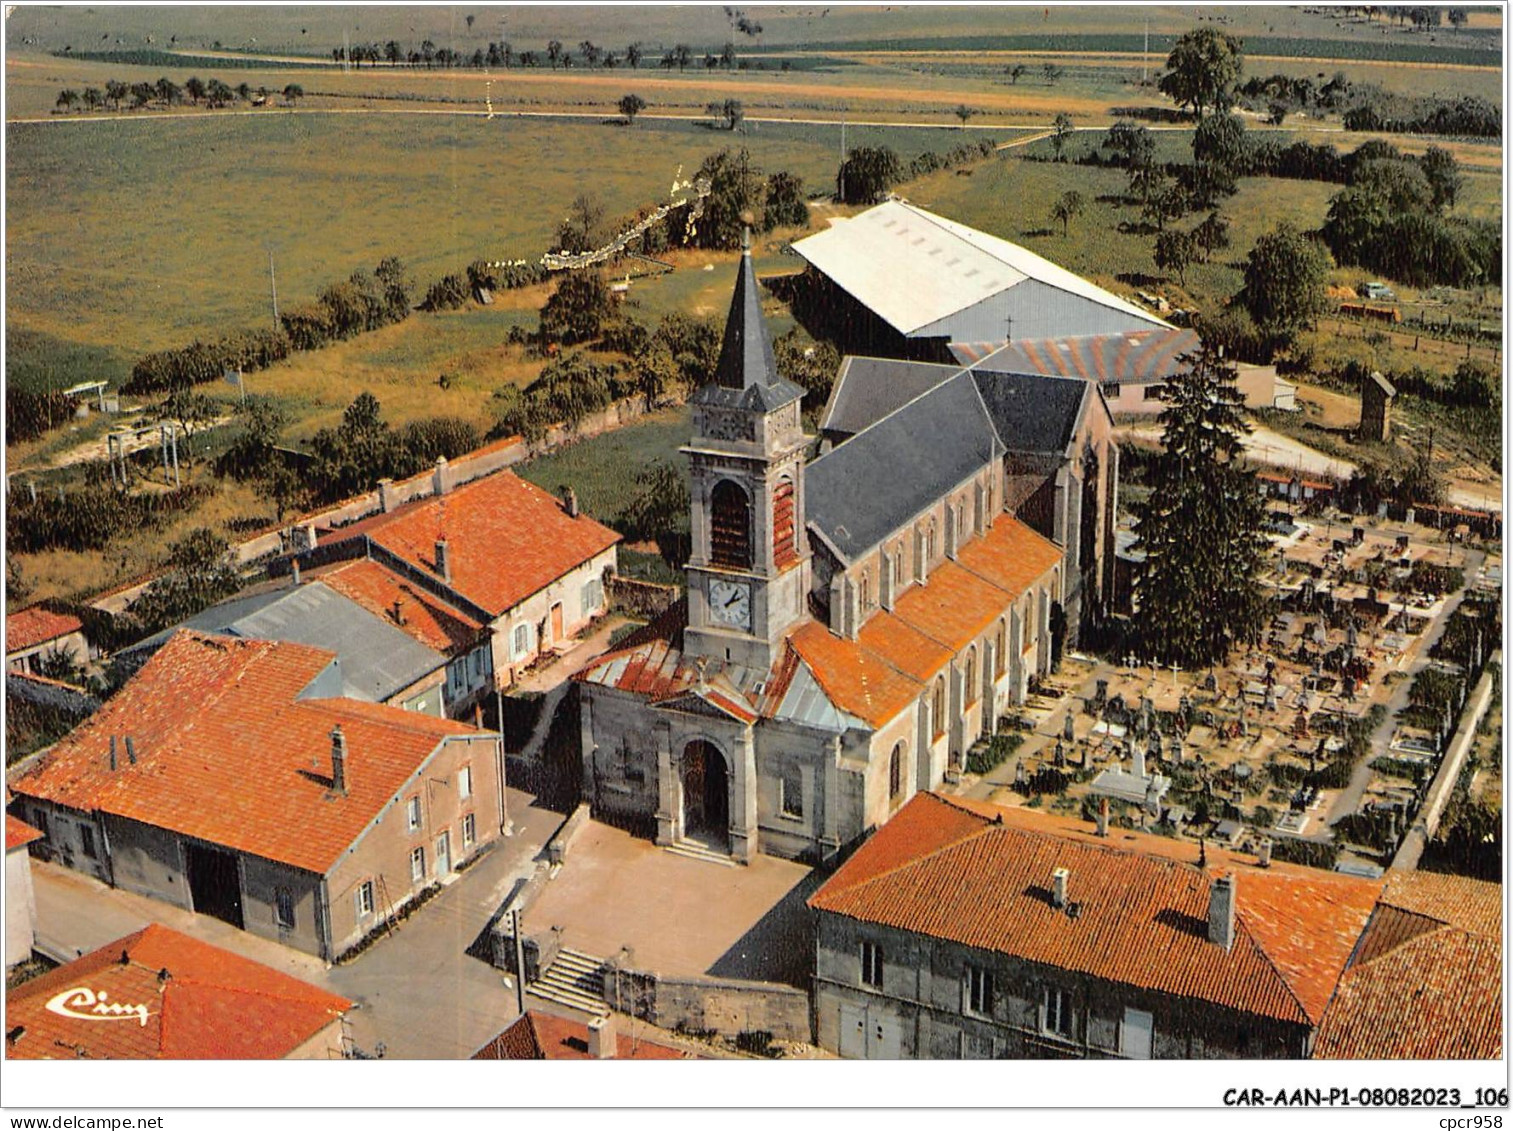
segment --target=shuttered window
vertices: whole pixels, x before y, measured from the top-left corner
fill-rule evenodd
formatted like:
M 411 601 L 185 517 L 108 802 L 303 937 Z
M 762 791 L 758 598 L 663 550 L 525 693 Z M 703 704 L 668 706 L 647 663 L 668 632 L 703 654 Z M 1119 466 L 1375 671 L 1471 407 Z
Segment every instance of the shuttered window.
M 792 480 L 784 479 L 779 481 L 773 495 L 773 544 L 774 564 L 780 569 L 798 560 L 795 523 L 795 488 Z
M 713 565 L 748 570 L 751 565 L 750 508 L 748 497 L 741 488 L 729 480 L 722 480 L 712 491 L 710 516 L 711 534 L 710 558 Z

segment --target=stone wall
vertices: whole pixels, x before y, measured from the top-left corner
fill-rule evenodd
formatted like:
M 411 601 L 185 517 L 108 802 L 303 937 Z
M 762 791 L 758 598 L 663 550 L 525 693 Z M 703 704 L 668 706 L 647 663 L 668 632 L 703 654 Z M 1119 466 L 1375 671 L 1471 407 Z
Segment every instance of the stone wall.
M 680 590 L 674 586 L 641 581 L 616 575 L 608 579 L 607 591 L 610 608 L 634 617 L 650 620 L 662 613 L 680 597 Z
M 711 1032 L 732 1038 L 744 1032 L 768 1032 L 775 1039 L 808 1043 L 811 1039 L 809 997 L 803 990 L 774 983 L 702 977 L 670 977 L 636 969 L 612 959 L 605 969 L 604 996 L 609 1007 L 666 1029 Z

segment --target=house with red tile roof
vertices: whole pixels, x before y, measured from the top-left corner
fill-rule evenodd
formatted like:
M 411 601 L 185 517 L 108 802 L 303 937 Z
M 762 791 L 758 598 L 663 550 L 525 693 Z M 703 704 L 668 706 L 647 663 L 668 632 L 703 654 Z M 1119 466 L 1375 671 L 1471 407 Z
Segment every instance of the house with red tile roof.
M 1190 845 L 1123 830 L 1102 837 L 1078 821 L 922 792 L 861 846 L 808 901 L 816 916 L 815 1015 L 820 1046 L 854 1058 L 1302 1058 L 1310 1056 L 1363 934 L 1377 913 L 1383 882 L 1341 876 L 1212 849 L 1200 860 Z
M 645 1024 L 630 1022 L 631 1032 L 620 1031 L 620 1026 L 629 1020 L 612 1014 L 596 1018 L 587 1023 L 536 1010 L 529 1010 L 475 1053 L 472 1060 L 669 1060 L 704 1059 L 694 1053 L 645 1036 Z
M 81 667 L 89 658 L 89 647 L 83 631 L 82 621 L 73 613 L 43 605 L 36 605 L 5 616 L 5 640 L 6 668 L 11 671 L 39 674 L 44 658 L 54 653 L 66 655 Z
M 64 1060 L 341 1059 L 344 1051 L 343 1022 L 351 1001 L 238 955 L 155 923 L 6 992 L 6 1060 Z
M 1414 872 L 1392 874 L 1372 919 L 1324 1015 L 1314 1054 L 1325 1059 L 1500 1060 L 1502 1056 L 1503 1010 L 1502 885 L 1452 875 Z
M 291 561 L 302 577 L 317 579 L 427 646 L 449 656 L 444 694 L 447 715 L 468 718 L 480 699 L 514 682 L 519 672 L 542 654 L 567 643 L 606 610 L 605 578 L 615 571 L 620 535 L 581 512 L 570 490 L 560 499 L 504 469 L 456 487 L 439 467 L 434 493 L 403 503 L 394 491 L 380 489 L 380 511 L 346 526 L 301 531 L 302 549 Z
M 994 731 L 1002 714 L 1025 699 L 1031 680 L 1049 674 L 1066 637 L 1068 578 L 1083 567 L 1025 517 L 1039 505 L 1037 492 L 1014 494 L 1016 460 L 1038 461 L 1037 447 L 1051 446 L 1041 483 L 1058 499 L 1084 492 L 1055 470 L 1090 410 L 1085 383 L 1061 381 L 1046 405 L 981 386 L 965 370 L 927 384 L 917 395 L 853 406 L 855 427 L 842 441 L 812 460 L 800 417 L 801 390 L 778 373 L 749 253 L 742 259 L 715 373 L 692 397 L 690 555 L 686 601 L 578 673 L 583 794 L 597 816 L 647 831 L 660 844 L 688 843 L 744 861 L 759 853 L 827 860 L 889 818 L 909 797 L 959 774 L 969 748 Z M 1097 499 L 1117 481 L 1116 462 L 1078 448 Z M 1092 518 L 1059 533 L 1097 544 L 1106 532 Z M 1029 431 L 1008 424 L 1035 404 L 1042 408 Z
M 7 970 L 31 957 L 35 941 L 36 919 L 35 897 L 32 882 L 28 846 L 41 837 L 42 833 L 7 812 L 5 819 L 5 930 L 4 943 L 5 965 Z
M 251 932 L 333 961 L 500 836 L 506 822 L 502 747 L 498 735 L 440 717 L 342 697 L 342 675 L 335 653 L 301 644 L 182 631 L 174 635 L 104 706 L 11 782 L 13 811 L 44 834 L 30 851 L 122 888 L 228 921 Z

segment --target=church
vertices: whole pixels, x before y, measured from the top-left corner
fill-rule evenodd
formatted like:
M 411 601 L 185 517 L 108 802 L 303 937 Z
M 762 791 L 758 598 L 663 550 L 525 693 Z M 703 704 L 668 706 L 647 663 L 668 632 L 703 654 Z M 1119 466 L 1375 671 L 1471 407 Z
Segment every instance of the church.
M 887 819 L 912 796 L 958 777 L 968 751 L 1049 672 L 1080 620 L 1064 604 L 1074 589 L 1084 604 L 1100 599 L 1105 564 L 1111 567 L 1117 463 L 1109 415 L 1096 386 L 1079 378 L 1030 377 L 932 365 L 901 379 L 895 361 L 869 366 L 851 358 L 827 410 L 823 453 L 812 459 L 800 416 L 801 389 L 778 373 L 748 248 L 742 255 L 716 372 L 691 398 L 691 548 L 685 600 L 578 673 L 583 795 L 596 817 L 641 830 L 658 842 L 749 860 L 757 853 L 825 861 Z

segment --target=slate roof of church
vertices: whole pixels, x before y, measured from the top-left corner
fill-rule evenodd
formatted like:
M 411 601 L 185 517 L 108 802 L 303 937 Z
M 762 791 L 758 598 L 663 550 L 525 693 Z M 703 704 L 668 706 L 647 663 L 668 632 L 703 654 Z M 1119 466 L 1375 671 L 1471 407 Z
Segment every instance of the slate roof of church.
M 761 298 L 751 258 L 748 232 L 746 236 L 713 380 L 701 386 L 692 396 L 694 403 L 745 408 L 768 412 L 802 398 L 803 389 L 779 375 L 769 332 L 761 311 Z
M 1309 1027 L 1317 1025 L 1377 900 L 1382 884 L 1299 868 L 1247 869 L 1215 851 L 1206 870 L 1179 859 L 1157 837 L 1125 836 L 1116 842 L 1065 829 L 1026 811 L 926 793 L 916 795 L 862 846 L 807 902 L 814 909 L 1162 993 L 1194 999 Z M 1235 875 L 1235 941 L 1228 950 L 1208 940 L 1207 919 L 1211 883 L 1220 874 Z M 1051 872 L 1060 866 L 1069 869 L 1069 899 L 1079 906 L 1075 919 L 1050 901 Z
M 969 370 L 1004 450 L 1023 452 L 1063 452 L 1070 441 L 1086 401 L 1094 395 L 1084 380 L 1004 371 L 1005 367 L 985 362 Z M 963 372 L 962 367 L 876 358 L 849 357 L 844 360 L 820 424 L 821 432 L 851 436 L 849 443 L 885 417 Z
M 906 524 L 1000 455 L 1001 449 L 994 427 L 970 374 L 947 379 L 805 466 L 806 518 L 844 558 L 851 560 Z
M 6 1021 L 16 1039 L 7 1041 L 6 1059 L 279 1059 L 289 1055 L 353 1007 L 350 1001 L 262 964 L 154 923 L 6 992 Z M 98 1002 L 122 1008 L 141 1006 L 144 1013 L 89 1018 L 91 1007 Z M 49 1006 L 65 993 L 61 1008 L 72 1008 L 72 1015 Z

